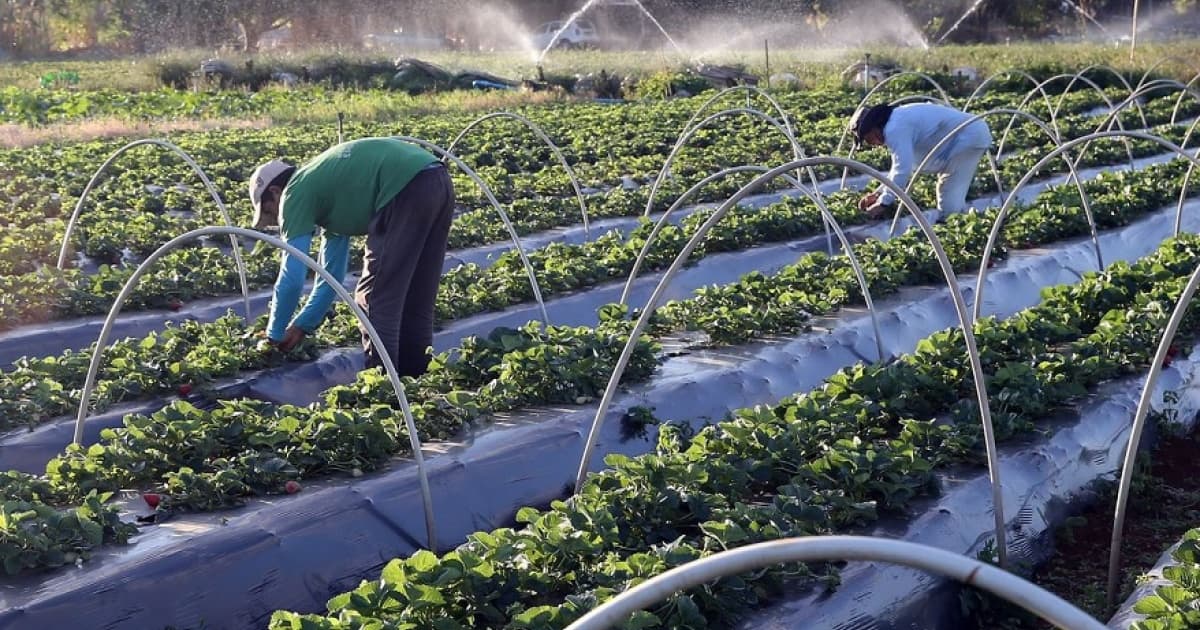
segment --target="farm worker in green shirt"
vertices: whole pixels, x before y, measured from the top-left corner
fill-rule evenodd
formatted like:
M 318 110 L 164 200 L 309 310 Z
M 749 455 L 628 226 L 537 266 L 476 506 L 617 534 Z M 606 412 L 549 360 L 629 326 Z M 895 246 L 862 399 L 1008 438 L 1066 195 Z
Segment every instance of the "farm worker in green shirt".
M 384 348 L 374 348 L 364 330 L 362 337 L 368 367 L 381 366 L 380 353 L 387 352 L 401 375 L 419 376 L 428 368 L 428 348 L 432 343 L 434 307 L 456 199 L 446 166 L 428 152 L 412 144 L 391 138 L 368 138 L 338 144 L 299 168 L 277 159 L 260 165 L 250 177 L 249 190 L 254 209 L 254 229 L 278 225 L 283 239 L 301 251 L 310 252 L 317 228 L 322 229 L 321 265 L 340 282 L 346 276 L 351 236 L 366 236 L 365 257 L 354 297 L 379 333 Z M 300 261 L 283 252 L 266 331 L 269 340 L 283 351 L 292 349 L 321 324 L 336 295 L 319 277 L 299 314 L 295 314 L 308 272 Z

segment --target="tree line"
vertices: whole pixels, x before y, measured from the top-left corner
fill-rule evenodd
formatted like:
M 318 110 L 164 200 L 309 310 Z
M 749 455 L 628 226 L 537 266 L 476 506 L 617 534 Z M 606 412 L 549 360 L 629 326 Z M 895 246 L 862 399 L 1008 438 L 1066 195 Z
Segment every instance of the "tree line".
M 471 30 L 473 18 L 484 4 L 507 12 L 529 26 L 566 16 L 584 0 L 495 0 L 488 2 L 461 0 L 0 0 L 0 40 L 4 56 L 19 58 L 35 57 L 63 51 L 139 54 L 178 48 L 236 47 L 253 50 L 264 32 L 286 25 L 297 42 L 352 47 L 359 45 L 363 33 L 395 30 L 449 38 Z M 779 15 L 815 24 L 866 2 L 889 2 L 907 13 L 931 36 L 964 13 L 973 0 L 645 0 L 641 3 L 667 24 L 679 24 L 716 13 L 744 15 Z M 1033 36 L 1042 36 L 1050 26 L 1084 20 L 1084 14 L 1099 20 L 1128 13 L 1132 0 L 984 0 L 956 34 L 961 39 L 977 38 L 999 24 Z M 1142 0 L 1143 12 L 1174 5 L 1182 10 L 1198 0 Z M 629 4 L 633 0 L 606 0 L 611 4 Z M 870 28 L 864 25 L 864 37 L 870 37 Z

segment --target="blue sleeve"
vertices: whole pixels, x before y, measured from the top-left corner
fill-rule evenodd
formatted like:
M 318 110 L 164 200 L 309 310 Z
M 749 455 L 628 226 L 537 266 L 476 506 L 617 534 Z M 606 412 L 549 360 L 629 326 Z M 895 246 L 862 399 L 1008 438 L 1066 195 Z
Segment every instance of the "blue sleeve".
M 307 269 L 303 263 L 282 251 L 280 271 L 274 289 L 267 328 L 268 336 L 272 341 L 279 341 L 283 339 L 287 327 L 297 307 L 307 275 Z M 288 240 L 288 244 L 303 252 L 309 252 L 312 244 L 312 233 L 295 236 Z
M 336 296 L 334 289 L 322 279 L 318 277 L 306 304 L 293 323 L 297 326 L 309 333 L 313 332 L 321 323 Z M 347 270 L 350 245 L 350 237 L 343 235 L 324 233 L 320 264 L 341 284 Z

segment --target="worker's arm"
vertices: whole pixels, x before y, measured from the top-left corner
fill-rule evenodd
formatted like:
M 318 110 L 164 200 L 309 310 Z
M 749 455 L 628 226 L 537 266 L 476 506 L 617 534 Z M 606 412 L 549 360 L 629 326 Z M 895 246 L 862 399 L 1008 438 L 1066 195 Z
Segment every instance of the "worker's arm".
M 297 307 L 307 274 L 307 268 L 300 259 L 293 257 L 286 252 L 281 252 L 280 270 L 274 288 L 267 328 L 268 338 L 276 342 L 282 341 L 287 327 Z M 295 236 L 288 240 L 288 244 L 305 253 L 310 252 L 312 243 L 312 232 Z
M 888 175 L 900 189 L 905 189 L 914 174 L 913 170 L 916 165 L 914 161 L 913 133 L 910 127 L 902 125 L 894 125 L 892 129 L 888 129 L 887 144 L 892 153 L 892 165 Z M 881 194 L 878 201 L 882 206 L 893 206 L 896 202 L 896 195 L 884 186 L 880 187 Z
M 310 294 L 306 304 L 292 324 L 310 334 L 320 325 L 336 296 L 334 289 L 322 278 L 318 277 Z M 343 235 L 324 233 L 321 254 L 321 264 L 337 282 L 342 283 L 347 270 L 350 245 L 350 237 Z

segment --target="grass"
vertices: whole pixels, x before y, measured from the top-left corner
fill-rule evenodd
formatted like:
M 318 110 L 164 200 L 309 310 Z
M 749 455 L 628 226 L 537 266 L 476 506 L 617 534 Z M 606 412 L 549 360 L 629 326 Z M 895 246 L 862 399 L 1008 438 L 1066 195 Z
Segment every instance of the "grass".
M 0 148 L 23 148 L 51 142 L 66 143 L 118 137 L 131 139 L 160 136 L 174 132 L 197 132 L 227 129 L 267 128 L 273 122 L 264 118 L 250 119 L 221 119 L 209 120 L 177 119 L 158 121 L 136 121 L 114 118 L 96 118 L 78 122 L 35 127 L 13 124 L 0 124 Z
M 335 92 L 332 99 L 313 103 L 288 102 L 271 109 L 267 115 L 273 123 L 293 123 L 326 122 L 336 119 L 338 112 L 343 112 L 349 120 L 360 122 L 374 122 L 393 121 L 409 116 L 457 112 L 488 112 L 509 109 L 520 106 L 572 101 L 571 97 L 551 92 L 458 91 L 412 96 L 400 92 L 364 94 L 356 91 L 346 90 Z
M 1009 45 L 955 45 L 926 49 L 873 47 L 771 50 L 771 72 L 791 72 L 812 86 L 827 81 L 868 52 L 876 59 L 891 59 L 908 68 L 933 70 L 969 65 L 986 74 L 1008 68 L 1058 64 L 1078 68 L 1091 64 L 1102 64 L 1140 72 L 1158 60 L 1173 57 L 1159 71 L 1185 82 L 1200 71 L 1200 39 L 1165 43 L 1148 43 L 1139 47 L 1132 61 L 1128 48 L 1102 44 L 1026 42 Z M 161 88 L 156 72 L 161 64 L 176 64 L 197 69 L 201 60 L 215 56 L 211 51 L 194 51 L 103 61 L 37 61 L 0 64 L 0 85 L 15 85 L 27 88 L 37 87 L 42 76 L 51 71 L 72 70 L 80 74 L 80 90 L 107 87 L 132 90 Z M 553 51 L 543 62 L 546 73 L 583 74 L 605 70 L 625 75 L 642 76 L 665 70 L 679 69 L 697 62 L 741 65 L 761 76 L 766 70 L 763 49 L 698 53 L 691 59 L 669 50 L 617 52 L 599 51 Z M 534 78 L 538 73 L 531 53 L 520 51 L 479 53 L 430 51 L 412 55 L 454 70 L 475 69 L 514 79 Z M 251 58 L 259 66 L 312 64 L 333 58 L 350 63 L 391 61 L 392 55 L 315 49 L 295 53 L 275 52 L 252 56 L 234 52 L 219 56 L 237 65 Z

